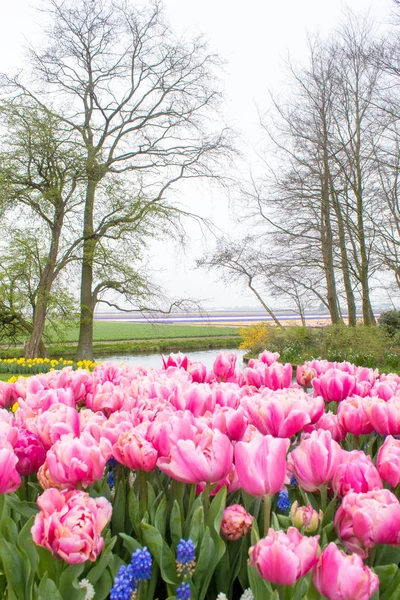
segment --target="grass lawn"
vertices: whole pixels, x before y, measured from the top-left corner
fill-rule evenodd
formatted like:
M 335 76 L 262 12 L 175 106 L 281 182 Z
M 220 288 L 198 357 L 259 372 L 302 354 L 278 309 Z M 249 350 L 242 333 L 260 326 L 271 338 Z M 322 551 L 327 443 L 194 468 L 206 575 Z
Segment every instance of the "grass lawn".
M 112 341 L 135 340 L 165 339 L 174 338 L 196 338 L 229 336 L 238 337 L 238 327 L 203 326 L 162 324 L 141 324 L 125 322 L 94 322 L 94 341 Z M 77 342 L 79 330 L 78 322 L 57 332 L 53 331 L 47 331 L 54 342 Z
M 12 375 L 9 373 L 0 373 L 0 381 L 8 381 Z

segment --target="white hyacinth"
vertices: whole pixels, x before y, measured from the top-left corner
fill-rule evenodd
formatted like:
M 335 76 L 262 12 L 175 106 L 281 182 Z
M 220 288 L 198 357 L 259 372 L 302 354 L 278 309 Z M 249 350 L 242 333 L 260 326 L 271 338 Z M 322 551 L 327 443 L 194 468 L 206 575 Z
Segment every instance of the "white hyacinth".
M 245 590 L 240 599 L 241 600 L 254 600 L 254 596 L 250 588 L 249 588 Z
M 84 599 L 85 600 L 93 600 L 95 596 L 95 591 L 93 585 L 85 578 L 86 579 L 82 579 L 79 583 L 79 587 L 81 588 L 85 588 L 86 589 L 86 593 Z

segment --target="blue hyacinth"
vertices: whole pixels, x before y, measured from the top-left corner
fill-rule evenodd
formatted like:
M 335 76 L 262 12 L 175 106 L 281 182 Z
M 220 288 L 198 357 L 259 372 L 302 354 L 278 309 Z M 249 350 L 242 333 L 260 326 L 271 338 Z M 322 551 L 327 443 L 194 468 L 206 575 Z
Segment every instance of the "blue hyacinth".
M 281 490 L 281 491 L 278 496 L 277 503 L 277 507 L 282 511 L 287 511 L 290 507 L 291 505 L 289 499 L 288 493 L 286 489 Z
M 106 464 L 109 469 L 112 469 L 117 467 L 118 465 L 118 463 L 116 459 L 112 456 L 108 459 L 108 460 Z
M 186 583 L 182 583 L 179 587 L 176 588 L 176 596 L 177 600 L 191 600 L 192 596 L 191 595 L 191 589 L 190 585 Z
M 131 566 L 122 565 L 119 570 L 117 576 L 115 577 L 113 586 L 110 591 L 110 600 L 130 600 L 132 593 L 136 591 L 136 586 L 135 582 L 133 578 L 133 572 Z
M 133 577 L 135 582 L 142 580 L 148 580 L 151 578 L 152 566 L 152 560 L 151 555 L 146 546 L 142 550 L 138 549 L 132 554 L 131 566 L 133 571 Z
M 292 473 L 290 481 L 290 485 L 294 485 L 293 486 L 297 484 L 297 481 L 294 475 Z
M 109 471 L 107 478 L 107 484 L 108 484 L 110 488 L 114 487 L 115 482 L 114 473 L 113 471 Z
M 194 543 L 191 539 L 185 540 L 181 538 L 179 543 L 177 547 L 176 560 L 177 574 L 185 576 L 193 574 L 196 564 L 196 560 Z

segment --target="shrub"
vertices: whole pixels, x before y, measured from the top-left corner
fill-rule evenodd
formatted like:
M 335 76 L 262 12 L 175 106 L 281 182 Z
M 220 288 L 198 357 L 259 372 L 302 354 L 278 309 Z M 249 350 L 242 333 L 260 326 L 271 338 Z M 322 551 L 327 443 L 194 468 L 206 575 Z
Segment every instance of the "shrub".
M 398 332 L 400 332 L 400 310 L 393 309 L 382 312 L 379 318 L 379 325 L 383 327 L 387 331 L 390 336 L 394 336 Z

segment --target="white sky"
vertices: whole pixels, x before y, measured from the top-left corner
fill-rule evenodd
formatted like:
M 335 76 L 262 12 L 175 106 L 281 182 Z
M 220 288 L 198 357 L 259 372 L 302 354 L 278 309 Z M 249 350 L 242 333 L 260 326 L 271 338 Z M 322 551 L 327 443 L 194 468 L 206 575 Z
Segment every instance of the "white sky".
M 335 29 L 344 18 L 344 9 L 346 5 L 356 14 L 363 14 L 368 11 L 376 22 L 384 25 L 389 23 L 393 0 L 278 0 L 248 0 L 242 3 L 229 0 L 164 0 L 165 12 L 175 32 L 203 33 L 209 41 L 210 48 L 226 61 L 224 81 L 226 102 L 224 113 L 226 120 L 242 133 L 245 158 L 252 162 L 252 147 L 256 149 L 260 139 L 256 106 L 263 108 L 268 107 L 268 89 L 280 92 L 282 85 L 283 61 L 289 54 L 296 62 L 307 58 L 307 32 L 314 33 L 319 31 L 326 34 Z M 191 241 L 185 253 L 171 246 L 155 246 L 152 264 L 160 271 L 158 276 L 173 295 L 190 296 L 203 301 L 206 308 L 233 308 L 246 305 L 260 308 L 256 300 L 248 293 L 235 286 L 228 286 L 217 281 L 217 276 L 194 269 L 194 260 L 207 248 L 198 229 L 192 226 L 189 232 Z M 2 0 L 2 12 L 0 26 L 0 71 L 7 71 L 23 66 L 23 48 L 27 40 L 40 42 L 40 16 L 35 9 L 45 4 L 40 0 Z M 194 210 L 199 209 L 225 227 L 238 229 L 238 224 L 229 220 L 228 200 L 222 190 L 196 186 L 185 187 L 181 194 Z

